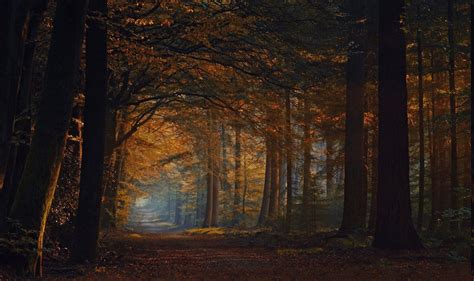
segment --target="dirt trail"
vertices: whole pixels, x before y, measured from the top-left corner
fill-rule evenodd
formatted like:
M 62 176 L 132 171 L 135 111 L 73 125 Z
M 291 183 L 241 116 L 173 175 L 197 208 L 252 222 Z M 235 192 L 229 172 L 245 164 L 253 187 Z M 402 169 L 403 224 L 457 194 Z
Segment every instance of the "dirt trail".
M 438 260 L 421 256 L 405 255 L 392 256 L 369 249 L 342 253 L 324 251 L 317 253 L 302 253 L 273 249 L 268 247 L 252 245 L 250 240 L 204 235 L 194 236 L 181 233 L 147 234 L 129 233 L 111 236 L 101 250 L 105 253 L 99 266 L 72 270 L 56 265 L 46 264 L 47 280 L 62 280 L 69 278 L 80 280 L 385 280 L 470 280 L 469 267 L 468 263 L 454 263 L 444 260 Z

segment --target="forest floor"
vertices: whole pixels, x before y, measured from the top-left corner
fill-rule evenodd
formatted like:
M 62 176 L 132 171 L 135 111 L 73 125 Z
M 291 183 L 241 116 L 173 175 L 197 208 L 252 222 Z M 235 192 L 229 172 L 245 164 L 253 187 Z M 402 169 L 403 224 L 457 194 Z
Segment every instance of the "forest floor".
M 266 235 L 232 235 L 224 234 L 219 230 L 205 232 L 200 231 L 182 232 L 169 232 L 160 234 L 125 232 L 111 233 L 101 245 L 101 258 L 98 264 L 87 266 L 70 266 L 60 261 L 45 260 L 45 280 L 62 280 L 66 279 L 83 280 L 352 280 L 450 280 L 471 280 L 469 262 L 450 258 L 445 252 L 428 250 L 416 253 L 410 252 L 391 253 L 367 247 L 346 247 L 347 243 L 334 238 L 315 238 L 313 242 L 295 243 Z

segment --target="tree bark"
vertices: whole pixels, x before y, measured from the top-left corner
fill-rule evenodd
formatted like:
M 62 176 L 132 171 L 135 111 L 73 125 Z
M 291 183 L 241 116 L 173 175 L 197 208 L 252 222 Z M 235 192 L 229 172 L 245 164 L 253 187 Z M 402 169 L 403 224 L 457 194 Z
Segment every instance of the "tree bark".
M 377 154 L 377 129 L 375 128 L 371 135 L 371 140 L 372 138 L 371 145 L 370 162 L 371 170 L 370 187 L 371 191 L 370 210 L 369 216 L 368 227 L 371 231 L 375 230 L 377 210 L 377 181 L 378 183 L 377 176 L 378 171 Z
M 3 187 L 1 191 L 0 204 L 0 220 L 4 220 L 12 206 L 19 182 L 25 163 L 27 154 L 29 150 L 31 130 L 31 85 L 33 73 L 33 64 L 36 47 L 36 43 L 37 33 L 47 5 L 47 1 L 42 5 L 34 7 L 30 21 L 28 31 L 28 38 L 25 47 L 24 56 L 18 101 L 16 111 L 16 115 L 19 120 L 15 123 L 15 134 L 18 141 L 9 151 L 11 164 L 8 164 Z
M 281 158 L 279 147 L 278 149 L 279 143 L 275 140 L 273 140 L 272 149 L 271 153 L 273 154 L 272 159 L 271 173 L 270 196 L 270 202 L 269 206 L 268 217 L 273 221 L 277 220 L 279 213 L 279 205 L 280 199 L 279 201 L 280 189 L 280 173 L 279 173 L 281 165 Z
M 84 118 L 83 151 L 81 165 L 80 187 L 79 202 L 75 226 L 75 235 L 72 254 L 74 260 L 78 262 L 95 261 L 97 254 L 97 246 L 99 234 L 101 204 L 104 191 L 103 185 L 105 142 L 106 110 L 107 104 L 107 29 L 104 21 L 107 16 L 107 0 L 102 0 L 90 1 L 88 13 L 92 16 L 88 23 L 88 29 L 86 35 L 86 82 Z
M 12 219 L 17 220 L 26 229 L 35 232 L 34 238 L 37 243 L 35 251 L 25 257 L 25 261 L 17 264 L 26 274 L 35 275 L 41 275 L 41 266 L 44 232 L 46 221 L 54 194 L 63 156 L 67 133 L 71 119 L 71 114 L 74 96 L 74 84 L 79 65 L 83 36 L 84 23 L 87 0 L 61 0 L 57 5 L 46 73 L 46 82 L 37 118 L 36 129 L 33 136 L 32 143 L 10 215 Z
M 3 0 L 0 3 L 0 65 L 0 91 L 0 188 L 3 184 L 4 176 L 6 172 L 14 126 L 14 120 L 16 109 L 22 71 L 25 44 L 27 39 L 31 10 L 34 1 L 20 0 L 13 1 Z
M 239 213 L 241 201 L 241 143 L 241 128 L 238 124 L 235 128 L 235 179 L 234 196 L 233 219 L 233 224 L 238 225 L 240 217 L 240 211 Z
M 222 161 L 220 148 L 221 148 L 217 141 L 212 146 L 217 148 L 213 152 L 214 169 L 213 176 L 213 186 L 212 193 L 213 191 L 212 206 L 212 212 L 211 227 L 218 227 L 219 209 L 219 191 L 221 188 L 221 165 Z M 214 136 L 217 132 L 215 124 L 214 124 L 212 133 L 214 137 L 213 139 L 216 140 L 218 139 L 218 136 Z
M 364 20 L 365 14 L 365 1 L 361 0 L 350 0 L 349 5 L 351 24 L 352 28 L 350 34 L 346 75 L 347 84 L 346 93 L 346 109 L 345 152 L 344 203 L 343 217 L 342 224 L 339 231 L 343 233 L 349 233 L 366 228 L 367 198 L 367 175 L 364 160 L 364 112 L 365 98 L 364 94 L 365 86 L 365 68 L 366 50 L 365 41 L 366 41 Z
M 417 228 L 421 231 L 423 226 L 424 204 L 425 175 L 425 153 L 424 130 L 424 105 L 423 70 L 423 56 L 422 35 L 422 31 L 420 26 L 418 26 L 417 31 L 416 37 L 417 43 L 417 59 L 418 81 L 418 121 L 419 149 L 419 186 L 418 207 Z M 417 15 L 418 25 L 420 25 L 421 9 L 419 2 L 416 7 L 417 9 Z
M 205 214 L 203 223 L 203 227 L 210 227 L 212 222 L 213 208 L 213 189 L 214 185 L 213 182 L 214 178 L 213 173 L 214 167 L 213 159 L 213 152 L 212 145 L 209 140 L 207 144 L 207 177 L 206 175 L 207 181 L 207 194 Z M 212 114 L 208 110 L 208 131 L 210 138 L 212 134 Z
M 182 199 L 180 198 L 180 194 L 177 187 L 175 195 L 175 219 L 174 223 L 177 225 L 181 225 L 181 215 Z
M 377 214 L 375 234 L 373 244 L 375 248 L 392 249 L 421 249 L 422 245 L 412 221 L 411 212 L 409 181 L 408 123 L 407 118 L 406 54 L 406 46 L 404 33 L 402 27 L 401 20 L 405 6 L 404 0 L 380 1 L 379 42 L 379 115 L 378 162 Z
M 439 150 L 441 138 L 439 131 L 439 124 L 437 124 L 436 119 L 438 118 L 437 107 L 436 87 L 435 83 L 436 79 L 436 75 L 432 72 L 431 77 L 431 92 L 430 96 L 431 114 L 430 127 L 431 125 L 430 136 L 430 167 L 431 189 L 431 217 L 428 229 L 432 232 L 436 230 L 438 226 L 438 221 L 440 218 L 441 202 L 441 198 L 439 174 Z M 431 49 L 430 54 L 431 68 L 436 67 L 434 57 L 434 51 Z
M 270 202 L 271 179 L 272 175 L 272 168 L 271 170 L 273 159 L 271 149 L 272 149 L 270 141 L 267 135 L 266 144 L 266 156 L 265 173 L 264 186 L 262 200 L 258 222 L 260 226 L 265 224 L 267 219 L 269 210 Z
M 286 167 L 286 198 L 286 218 L 287 230 L 291 232 L 292 226 L 292 222 L 293 200 L 293 167 L 293 142 L 292 138 L 293 136 L 292 131 L 292 127 L 291 116 L 292 118 L 291 109 L 291 95 L 289 90 L 286 95 L 285 103 L 286 111 Z
M 456 50 L 454 34 L 454 0 L 448 0 L 448 48 L 449 52 L 448 59 L 449 91 L 450 93 L 449 97 L 450 119 L 450 158 L 451 164 L 450 168 L 451 194 L 451 208 L 456 209 L 460 208 L 460 202 L 458 194 L 459 182 L 458 176 L 457 149 L 457 126 L 456 103 L 455 64 L 455 54 Z M 454 227 L 459 224 L 455 224 Z
M 305 97 L 304 102 L 304 110 L 303 143 L 303 194 L 303 198 L 302 213 L 304 226 L 309 229 L 311 222 L 310 216 L 312 207 L 311 204 L 312 200 L 311 183 L 311 153 L 312 147 L 311 124 L 311 118 L 310 109 L 311 107 L 309 97 Z
M 242 197 L 242 219 L 245 219 L 246 211 L 246 197 L 248 189 L 248 180 L 247 161 L 247 156 L 244 150 L 244 164 L 243 168 L 244 180 L 244 187 Z

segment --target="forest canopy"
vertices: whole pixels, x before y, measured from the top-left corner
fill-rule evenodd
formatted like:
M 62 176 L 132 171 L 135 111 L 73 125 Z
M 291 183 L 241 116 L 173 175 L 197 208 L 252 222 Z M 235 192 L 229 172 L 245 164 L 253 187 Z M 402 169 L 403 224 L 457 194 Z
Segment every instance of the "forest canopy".
M 334 0 L 330 1 L 266 0 L 262 1 L 96 0 L 0 0 L 0 209 L 0 261 L 21 276 L 43 276 L 43 257 L 46 264 L 101 262 L 108 253 L 107 242 L 131 233 L 186 233 L 190 235 L 221 234 L 256 239 L 280 236 L 292 246 L 327 249 L 326 241 L 346 241 L 365 249 L 427 251 L 429 255 L 456 257 L 460 267 L 469 258 L 472 179 L 471 23 L 472 2 L 465 0 Z

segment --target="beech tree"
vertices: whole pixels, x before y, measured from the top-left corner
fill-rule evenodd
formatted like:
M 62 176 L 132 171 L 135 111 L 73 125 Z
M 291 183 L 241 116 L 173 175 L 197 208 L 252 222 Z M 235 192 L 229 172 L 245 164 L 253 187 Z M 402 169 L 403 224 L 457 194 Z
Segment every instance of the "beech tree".
M 85 14 L 88 1 L 73 1 L 65 0 L 58 2 L 54 20 L 54 25 L 49 53 L 45 86 L 30 149 L 25 166 L 10 214 L 11 218 L 19 222 L 22 227 L 35 233 L 34 240 L 36 244 L 35 250 L 28 254 L 23 262 L 17 265 L 27 274 L 41 276 L 41 265 L 45 225 L 48 214 L 54 194 L 58 177 L 68 130 L 71 118 L 72 106 L 75 91 L 74 84 L 79 65 L 83 34 Z
M 105 20 L 107 16 L 107 0 L 91 1 L 88 10 L 91 17 L 86 34 L 86 90 L 84 112 L 84 125 L 83 147 L 80 183 L 80 194 L 75 229 L 75 239 L 73 249 L 73 258 L 78 261 L 95 260 L 96 256 L 99 230 L 101 203 L 104 191 L 103 183 L 105 143 L 105 133 L 107 93 L 107 29 Z
M 379 13 L 379 96 L 378 169 L 377 204 L 377 215 L 374 240 L 373 245 L 378 248 L 395 249 L 410 249 L 414 250 L 423 248 L 412 221 L 410 200 L 409 177 L 407 106 L 406 63 L 406 45 L 402 19 L 404 12 L 405 0 L 389 1 L 380 2 Z
M 350 232 L 366 228 L 367 196 L 367 174 L 364 161 L 364 116 L 365 98 L 364 94 L 365 80 L 366 39 L 365 34 L 365 0 L 354 0 L 349 2 L 348 7 L 350 11 L 350 34 L 348 52 L 347 72 L 346 107 L 345 150 L 344 204 L 344 210 L 342 224 L 339 232 Z

